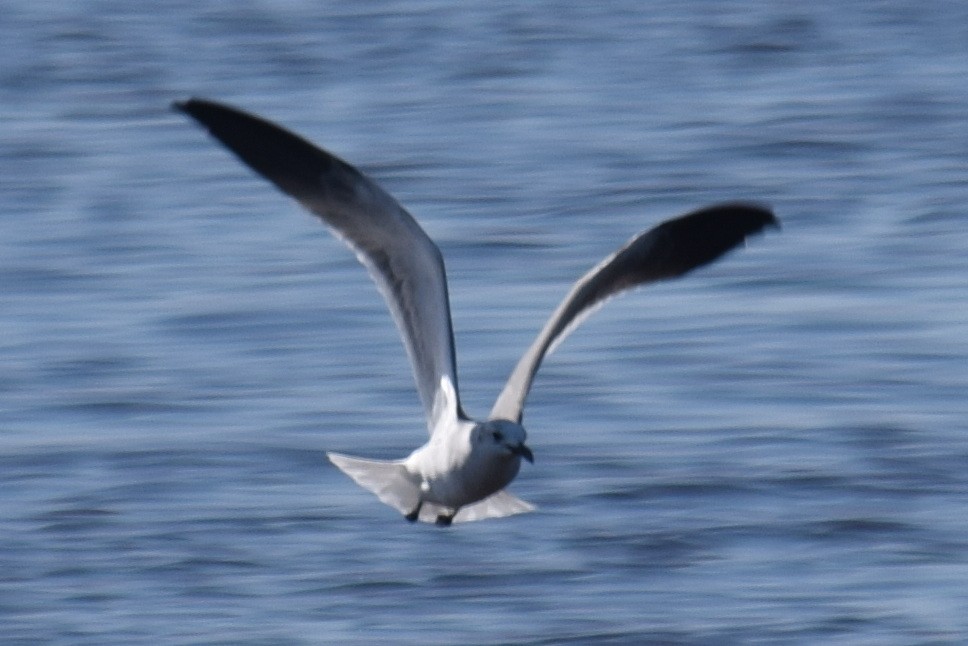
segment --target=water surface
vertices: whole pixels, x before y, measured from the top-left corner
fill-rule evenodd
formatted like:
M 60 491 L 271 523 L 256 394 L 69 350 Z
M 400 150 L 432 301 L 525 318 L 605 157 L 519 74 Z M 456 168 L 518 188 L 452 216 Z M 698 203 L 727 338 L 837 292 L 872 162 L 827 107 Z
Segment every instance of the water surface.
M 968 220 L 968 44 L 968 10 L 952 3 L 727 3 L 295 2 L 13 2 L 0 6 L 0 357 L 0 621 L 4 644 L 549 644 L 944 644 L 968 641 Z M 228 101 L 284 123 L 361 166 L 398 197 L 438 241 L 448 262 L 464 403 L 472 414 L 484 415 L 514 363 L 574 279 L 637 231 L 713 200 L 754 199 L 772 204 L 785 225 L 710 268 L 610 303 L 564 344 L 539 373 L 525 417 L 537 463 L 524 469 L 512 491 L 540 507 L 536 514 L 439 530 L 409 525 L 325 462 L 326 449 L 376 457 L 400 457 L 423 441 L 424 424 L 402 347 L 378 294 L 351 255 L 309 218 L 167 106 L 192 94 Z

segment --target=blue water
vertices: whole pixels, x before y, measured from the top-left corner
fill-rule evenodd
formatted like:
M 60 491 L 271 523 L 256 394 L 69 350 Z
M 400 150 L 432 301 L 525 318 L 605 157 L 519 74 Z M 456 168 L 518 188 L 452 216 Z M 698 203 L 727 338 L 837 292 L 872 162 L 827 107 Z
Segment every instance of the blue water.
M 0 641 L 6 644 L 861 644 L 968 643 L 968 7 L 954 2 L 707 2 L 159 2 L 6 0 L 0 7 Z M 192 94 L 229 101 L 284 123 L 361 166 L 401 199 L 439 243 L 448 262 L 464 402 L 471 414 L 485 414 L 513 364 L 573 280 L 639 229 L 714 200 L 753 199 L 772 204 L 785 225 L 706 270 L 611 302 L 576 332 L 542 368 L 524 417 L 535 454 L 511 489 L 540 508 L 536 514 L 440 529 L 409 525 L 327 463 L 326 449 L 374 457 L 401 457 L 424 440 L 424 423 L 402 346 L 381 300 L 354 258 L 319 225 L 167 106 Z

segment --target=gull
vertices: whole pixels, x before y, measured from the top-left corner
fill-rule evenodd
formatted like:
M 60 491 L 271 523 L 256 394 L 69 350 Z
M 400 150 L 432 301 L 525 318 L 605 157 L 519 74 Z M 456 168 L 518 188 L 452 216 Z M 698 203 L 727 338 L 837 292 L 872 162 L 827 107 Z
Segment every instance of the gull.
M 441 252 L 416 221 L 389 193 L 355 167 L 273 122 L 221 103 L 195 97 L 172 106 L 196 120 L 242 161 L 318 217 L 353 250 L 381 291 L 404 341 L 429 429 L 429 440 L 402 460 L 363 459 L 331 452 L 326 455 L 344 473 L 411 521 L 433 522 L 438 526 L 528 512 L 536 508 L 505 490 L 518 473 L 522 459 L 534 463 L 522 424 L 524 404 L 541 361 L 588 315 L 610 297 L 643 284 L 678 277 L 720 257 L 766 227 L 779 225 L 770 209 L 754 203 L 732 202 L 711 205 L 662 223 L 632 239 L 581 277 L 566 295 L 512 371 L 485 421 L 474 421 L 463 410 L 459 396 L 455 351 L 444 263 Z

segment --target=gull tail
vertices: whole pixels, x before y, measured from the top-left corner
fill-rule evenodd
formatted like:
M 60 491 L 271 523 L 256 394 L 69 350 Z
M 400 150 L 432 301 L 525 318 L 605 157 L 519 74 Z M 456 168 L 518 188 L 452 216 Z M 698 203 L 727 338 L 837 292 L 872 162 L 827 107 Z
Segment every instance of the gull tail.
M 535 506 L 514 496 L 505 490 L 501 490 L 482 500 L 461 508 L 454 518 L 454 522 L 466 522 L 491 518 L 495 518 L 530 512 L 536 510 Z
M 326 454 L 330 461 L 362 487 L 372 492 L 384 503 L 396 509 L 403 514 L 407 514 L 418 506 L 420 495 L 419 485 L 408 473 L 401 460 L 388 461 L 357 458 L 330 452 Z

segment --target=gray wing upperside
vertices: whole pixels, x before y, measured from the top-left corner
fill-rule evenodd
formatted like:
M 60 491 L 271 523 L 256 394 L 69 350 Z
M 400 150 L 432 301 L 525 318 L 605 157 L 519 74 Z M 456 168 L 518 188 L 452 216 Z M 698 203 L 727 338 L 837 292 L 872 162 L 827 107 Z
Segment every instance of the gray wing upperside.
M 269 121 L 220 103 L 195 98 L 174 103 L 174 107 L 195 119 L 246 164 L 325 222 L 337 236 L 350 246 L 367 269 L 383 295 L 403 338 L 431 433 L 444 421 L 465 416 L 459 403 L 455 353 L 444 263 L 438 248 L 409 213 L 376 183 L 354 167 L 297 135 Z
M 524 404 L 536 373 L 543 359 L 581 322 L 608 299 L 624 291 L 656 281 L 678 277 L 696 268 L 714 261 L 767 226 L 778 226 L 778 221 L 770 210 L 757 205 L 742 203 L 726 203 L 707 207 L 665 222 L 637 236 L 579 279 L 551 316 L 533 343 L 520 359 L 491 410 L 490 417 L 521 422 Z

